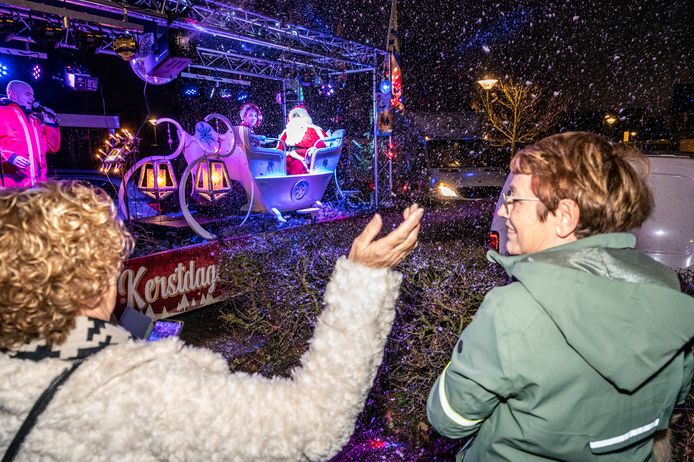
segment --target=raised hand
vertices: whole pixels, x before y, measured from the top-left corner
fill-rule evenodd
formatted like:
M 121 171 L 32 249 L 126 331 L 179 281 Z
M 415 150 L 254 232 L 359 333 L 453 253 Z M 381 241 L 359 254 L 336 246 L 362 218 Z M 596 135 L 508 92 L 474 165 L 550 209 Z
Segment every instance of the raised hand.
M 381 230 L 382 226 L 382 219 L 380 215 L 376 214 L 357 238 L 353 242 L 348 259 L 357 263 L 374 268 L 392 268 L 409 254 L 417 245 L 417 239 L 420 228 L 420 223 L 424 210 L 414 203 L 403 211 L 404 220 L 397 228 L 381 239 L 374 240 Z

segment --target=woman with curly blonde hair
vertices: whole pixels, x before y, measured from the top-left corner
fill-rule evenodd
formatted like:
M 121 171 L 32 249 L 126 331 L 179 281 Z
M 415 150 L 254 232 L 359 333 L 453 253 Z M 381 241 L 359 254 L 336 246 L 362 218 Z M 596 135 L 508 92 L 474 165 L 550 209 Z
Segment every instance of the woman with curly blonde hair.
M 120 271 L 123 262 L 132 249 L 133 240 L 116 215 L 112 200 L 102 191 L 79 184 L 48 183 L 39 187 L 0 195 L 0 279 L 2 283 L 0 294 L 0 348 L 7 348 L 30 341 L 35 338 L 43 338 L 50 344 L 61 344 L 75 325 L 75 316 L 103 310 L 115 300 L 115 287 L 112 283 Z
M 405 210 L 403 223 L 386 237 L 376 240 L 383 223 L 377 214 L 354 243 L 348 257 L 340 258 L 324 296 L 326 307 L 318 318 L 310 348 L 288 378 L 270 378 L 242 373 L 230 373 L 225 359 L 205 349 L 187 347 L 175 338 L 149 343 L 133 340 L 123 328 L 109 322 L 116 300 L 116 280 L 124 259 L 132 249 L 133 241 L 116 216 L 114 204 L 105 194 L 80 183 L 44 183 L 32 189 L 0 190 L 0 376 L 0 451 L 7 460 L 194 460 L 263 461 L 329 459 L 347 442 L 382 359 L 384 345 L 394 318 L 394 305 L 401 277 L 390 269 L 415 248 L 422 212 L 415 204 Z

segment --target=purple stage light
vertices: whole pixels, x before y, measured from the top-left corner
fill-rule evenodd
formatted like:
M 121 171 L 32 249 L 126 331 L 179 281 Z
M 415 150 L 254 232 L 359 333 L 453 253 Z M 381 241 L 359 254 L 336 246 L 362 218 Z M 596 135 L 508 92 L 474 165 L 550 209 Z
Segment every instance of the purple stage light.
M 41 69 L 40 65 L 37 64 L 33 66 L 32 72 L 32 76 L 34 80 L 39 80 L 41 77 L 42 72 Z
M 320 90 L 322 95 L 326 97 L 330 97 L 334 96 L 335 92 L 334 86 L 329 82 L 330 83 L 325 83 L 321 85 Z

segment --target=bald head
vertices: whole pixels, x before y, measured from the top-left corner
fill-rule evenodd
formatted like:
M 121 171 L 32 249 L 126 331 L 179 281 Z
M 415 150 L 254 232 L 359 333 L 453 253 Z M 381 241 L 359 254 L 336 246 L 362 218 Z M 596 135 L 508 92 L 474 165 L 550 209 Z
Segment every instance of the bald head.
M 13 80 L 8 83 L 6 90 L 8 98 L 13 102 L 29 110 L 31 110 L 34 99 L 34 93 L 32 88 L 28 83 L 18 80 Z

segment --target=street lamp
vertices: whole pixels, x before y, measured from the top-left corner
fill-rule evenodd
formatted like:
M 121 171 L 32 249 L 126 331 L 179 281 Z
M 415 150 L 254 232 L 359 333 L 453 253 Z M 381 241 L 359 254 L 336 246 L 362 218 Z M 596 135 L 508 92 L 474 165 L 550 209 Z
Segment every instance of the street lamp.
M 605 122 L 607 123 L 609 127 L 612 127 L 617 121 L 618 120 L 614 115 L 610 114 L 606 114 L 604 117 Z
M 476 82 L 485 90 L 491 90 L 498 83 L 497 79 L 490 78 L 487 78 L 479 80 Z
M 614 136 L 614 126 L 616 122 L 617 124 L 618 119 L 617 117 L 609 113 L 605 115 L 603 119 L 605 124 L 608 126 L 608 130 L 610 138 Z
M 477 82 L 484 91 L 485 94 L 483 103 L 485 112 L 489 119 L 491 108 L 490 110 L 489 92 L 495 87 L 498 82 L 498 79 L 490 78 L 486 77 L 477 81 Z M 482 138 L 486 140 L 485 141 L 489 139 L 489 134 L 485 132 Z

